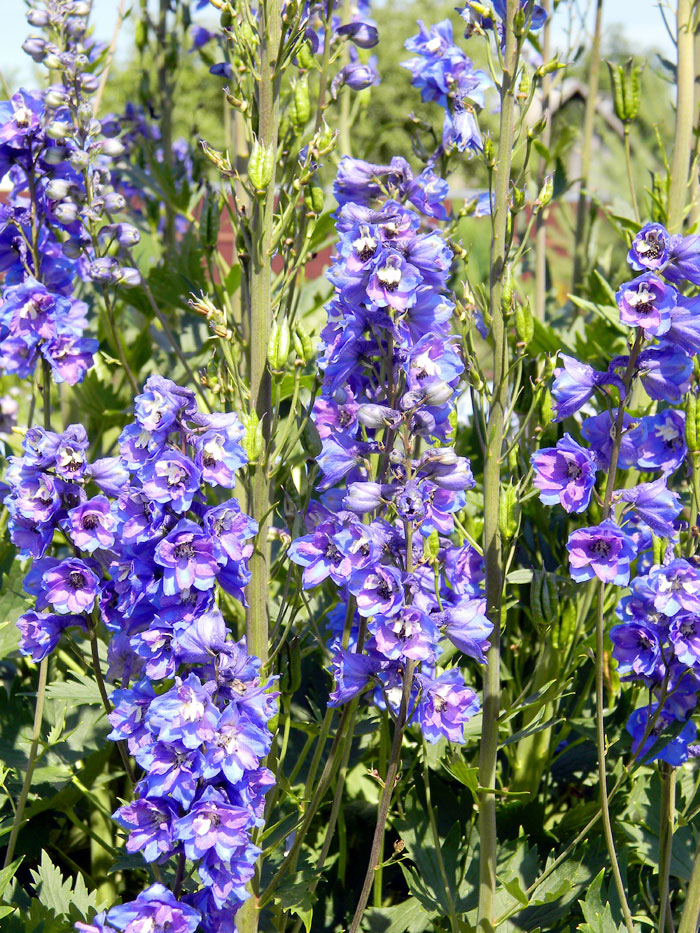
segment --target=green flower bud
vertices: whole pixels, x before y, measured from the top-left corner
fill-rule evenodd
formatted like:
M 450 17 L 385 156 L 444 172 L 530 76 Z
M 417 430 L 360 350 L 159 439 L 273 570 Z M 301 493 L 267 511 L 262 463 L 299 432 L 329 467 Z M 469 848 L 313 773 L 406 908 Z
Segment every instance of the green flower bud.
M 267 358 L 273 372 L 281 372 L 285 367 L 291 346 L 291 332 L 286 316 L 280 321 L 275 321 L 272 326 L 268 343 Z
M 553 401 L 550 389 L 546 389 L 542 395 L 542 399 L 540 405 L 540 419 L 541 423 L 546 424 L 550 423 L 553 419 L 554 415 Z
M 248 164 L 248 176 L 253 186 L 258 193 L 263 193 L 268 186 L 273 176 L 274 162 L 274 154 L 271 147 L 266 147 L 262 145 L 258 139 L 255 139 Z
M 308 456 L 315 459 L 322 452 L 322 443 L 317 429 L 312 420 L 308 417 L 301 438 L 303 448 Z
M 311 117 L 311 106 L 308 82 L 308 76 L 302 75 L 293 84 L 291 115 L 293 124 L 298 128 L 303 128 Z
M 313 343 L 310 337 L 301 324 L 297 322 L 294 326 L 292 337 L 295 351 L 300 360 L 306 365 L 315 357 L 315 351 Z
M 200 243 L 203 249 L 207 251 L 215 249 L 218 242 L 220 219 L 221 213 L 219 200 L 218 196 L 208 191 L 204 199 L 200 216 L 199 231 Z
M 517 532 L 519 524 L 520 508 L 517 498 L 517 492 L 516 487 L 511 483 L 501 486 L 499 498 L 498 523 L 499 531 L 501 536 L 504 541 L 508 541 L 512 539 Z
M 432 564 L 437 558 L 440 546 L 439 541 L 439 536 L 437 530 L 434 529 L 428 537 L 423 539 L 423 557 L 426 562 Z
M 506 266 L 503 271 L 502 281 L 501 302 L 501 308 L 504 315 L 509 315 L 512 310 L 514 294 L 514 289 L 510 267 Z
M 536 208 L 540 210 L 544 208 L 551 202 L 553 195 L 553 175 L 546 175 L 536 203 Z
M 317 175 L 314 175 L 310 184 L 304 186 L 303 191 L 304 202 L 307 209 L 310 213 L 318 215 L 322 213 L 325 201 L 325 193 L 319 182 Z
M 146 47 L 148 39 L 148 25 L 146 20 L 141 19 L 136 24 L 134 34 L 134 42 L 138 50 L 141 51 Z
M 529 345 L 534 335 L 534 318 L 528 301 L 524 304 L 516 303 L 515 312 L 515 317 L 516 331 L 519 341 L 526 347 Z
M 315 59 L 308 41 L 303 41 L 299 47 L 297 53 L 297 60 L 300 67 L 308 71 L 314 67 L 315 63 Z
M 243 425 L 245 429 L 245 433 L 241 443 L 246 453 L 251 464 L 255 464 L 262 453 L 263 449 L 263 426 L 255 411 L 242 416 Z

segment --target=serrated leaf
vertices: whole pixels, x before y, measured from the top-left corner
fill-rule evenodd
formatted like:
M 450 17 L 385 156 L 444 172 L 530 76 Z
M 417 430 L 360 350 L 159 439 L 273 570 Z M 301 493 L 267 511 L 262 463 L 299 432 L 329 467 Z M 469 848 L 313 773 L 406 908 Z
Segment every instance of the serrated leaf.
M 8 885 L 14 876 L 20 864 L 22 863 L 24 856 L 22 856 L 0 871 L 0 897 L 2 897 Z
M 433 928 L 433 920 L 437 915 L 426 911 L 417 898 L 410 897 L 400 905 L 387 908 L 370 908 L 367 912 L 368 930 L 381 930 L 381 933 L 405 933 L 409 931 L 413 933 L 420 933 Z
M 610 905 L 607 901 L 603 904 L 601 890 L 605 872 L 604 868 L 597 875 L 588 889 L 585 900 L 578 900 L 586 921 L 578 926 L 579 933 L 617 933 L 621 928 L 614 922 Z

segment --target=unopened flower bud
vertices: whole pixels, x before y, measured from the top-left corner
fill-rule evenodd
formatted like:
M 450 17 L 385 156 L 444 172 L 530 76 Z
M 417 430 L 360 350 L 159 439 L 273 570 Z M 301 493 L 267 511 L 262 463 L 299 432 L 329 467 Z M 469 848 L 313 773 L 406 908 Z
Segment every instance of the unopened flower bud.
M 389 426 L 393 427 L 399 424 L 401 420 L 401 414 L 390 407 L 369 403 L 365 403 L 360 405 L 357 411 L 357 419 L 361 424 L 370 429 L 377 429 Z
M 291 349 L 291 331 L 286 317 L 283 317 L 281 321 L 275 321 L 272 326 L 268 343 L 267 357 L 269 365 L 273 371 L 280 372 L 284 369 Z
M 383 500 L 383 487 L 379 483 L 367 481 L 368 482 L 353 482 L 348 485 L 348 493 L 343 500 L 343 507 L 357 514 L 364 514 L 373 510 L 379 507 Z
M 115 158 L 123 154 L 125 150 L 124 145 L 117 138 L 108 138 L 100 141 L 98 145 L 100 146 L 102 152 L 109 157 Z
M 65 139 L 71 135 L 72 128 L 69 124 L 59 121 L 53 121 L 48 124 L 46 131 L 48 138 L 55 140 L 61 140 Z
M 243 438 L 241 444 L 247 455 L 250 463 L 253 464 L 257 461 L 261 454 L 264 446 L 263 433 L 263 425 L 254 411 L 242 416 L 242 421 L 245 429 L 245 433 Z
M 441 380 L 430 384 L 424 388 L 424 404 L 431 407 L 438 407 L 448 402 L 454 396 L 454 391 L 448 383 Z
M 126 201 L 122 194 L 114 192 L 107 194 L 104 199 L 104 206 L 106 211 L 113 213 L 123 211 L 126 205 Z
M 139 272 L 136 268 L 130 267 L 123 267 L 116 273 L 116 284 L 126 287 L 134 287 L 140 284 L 142 280 Z
M 55 178 L 50 181 L 46 189 L 46 195 L 51 200 L 61 200 L 67 196 L 71 188 L 71 182 L 66 179 L 60 178 Z
M 30 25 L 39 28 L 45 28 L 49 23 L 49 17 L 47 11 L 32 9 L 27 12 L 26 17 Z
M 67 225 L 71 224 L 77 219 L 79 211 L 78 205 L 71 201 L 66 200 L 56 205 L 53 210 L 53 213 L 56 219 L 60 224 Z
M 255 139 L 248 163 L 248 176 L 255 190 L 260 193 L 264 192 L 272 179 L 274 167 L 274 154 L 271 147 L 266 147 L 257 139 Z

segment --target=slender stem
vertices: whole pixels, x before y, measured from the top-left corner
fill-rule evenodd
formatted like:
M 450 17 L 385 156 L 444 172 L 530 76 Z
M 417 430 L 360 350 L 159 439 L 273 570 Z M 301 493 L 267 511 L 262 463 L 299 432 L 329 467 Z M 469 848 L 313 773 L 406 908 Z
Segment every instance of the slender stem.
M 669 894 L 670 870 L 672 853 L 675 812 L 676 769 L 666 763 L 662 763 L 661 768 L 662 792 L 659 841 L 659 918 L 658 933 L 665 933 L 667 919 L 670 921 L 668 930 L 672 930 L 672 918 Z
M 633 176 L 631 158 L 630 135 L 630 127 L 628 122 L 625 122 L 624 129 L 624 141 L 626 165 L 628 180 L 636 222 L 641 224 L 641 219 L 636 194 L 636 188 Z
M 25 775 L 19 797 L 16 805 L 4 862 L 4 868 L 12 862 L 18 836 L 22 822 L 38 754 L 48 673 L 48 656 L 40 661 L 39 670 L 39 676 L 31 742 Z M 49 363 L 42 356 L 42 386 L 43 412 L 44 428 L 48 431 L 51 427 L 51 372 Z
M 682 227 L 688 188 L 688 176 L 693 137 L 694 97 L 694 39 L 692 25 L 692 18 L 695 4 L 694 0 L 678 0 L 676 13 L 677 31 L 677 56 L 676 85 L 677 91 L 674 142 L 670 174 L 670 183 L 667 225 L 670 233 L 679 233 Z
M 163 162 L 172 176 L 173 169 L 172 130 L 173 90 L 173 70 L 171 62 L 168 22 L 168 13 L 170 9 L 170 0 L 159 0 L 159 9 L 156 33 L 157 43 L 157 65 L 158 103 L 161 111 L 159 124 Z M 165 199 L 165 221 L 164 236 L 166 255 L 172 259 L 176 240 L 175 213 L 170 197 Z
M 599 587 L 596 623 L 596 727 L 601 810 L 605 840 L 626 927 L 629 933 L 634 933 L 634 927 L 618 862 L 610 814 L 607 780 L 605 721 L 605 584 L 601 581 Z M 600 520 L 604 521 L 610 516 L 621 443 L 624 417 L 624 406 L 621 398 L 615 425 L 615 431 Z M 637 332 L 623 379 L 626 398 L 633 379 L 636 363 L 643 341 L 643 332 L 640 327 Z
M 4 867 L 8 866 L 12 861 L 20 828 L 22 821 L 31 784 L 37 757 L 40 738 L 48 670 L 48 658 L 44 658 L 40 663 L 39 670 L 39 678 L 32 736 L 26 772 L 20 794 L 17 802 L 12 825 L 4 862 Z
M 394 789 L 400 766 L 402 739 L 408 715 L 408 709 L 416 662 L 408 661 L 405 672 L 401 704 L 396 721 L 389 764 L 379 803 L 377 817 L 367 870 L 351 925 L 348 933 L 357 933 L 372 889 L 375 871 L 379 861 L 379 856 Z
M 575 231 L 572 291 L 575 291 L 582 275 L 586 249 L 585 226 L 588 201 L 586 191 L 589 178 L 595 115 L 597 106 L 600 70 L 600 50 L 602 30 L 602 18 L 603 0 L 596 0 L 596 12 L 594 32 L 591 48 L 591 57 L 588 81 L 588 94 L 585 107 L 581 151 L 580 184 Z
M 682 915 L 678 933 L 697 933 L 698 927 L 700 923 L 700 848 L 697 849 L 689 884 L 686 895 L 686 900 Z
M 478 930 L 482 933 L 490 933 L 493 929 L 496 887 L 497 839 L 495 786 L 498 743 L 498 720 L 500 704 L 500 650 L 501 602 L 503 585 L 502 548 L 498 525 L 501 462 L 508 397 L 509 353 L 502 299 L 507 253 L 508 203 L 513 145 L 515 81 L 519 52 L 514 31 L 514 19 L 519 6 L 518 0 L 508 0 L 504 24 L 505 36 L 498 149 L 494 176 L 490 290 L 490 314 L 492 322 L 493 360 L 493 391 L 486 430 L 486 452 L 484 470 L 484 516 L 483 551 L 485 560 L 487 615 L 493 625 L 484 680 L 483 716 L 479 763 L 479 787 L 480 877 L 479 889 Z
M 547 219 L 547 209 L 538 212 L 535 222 L 535 314 L 538 320 L 544 321 L 545 317 L 547 259 L 546 251 L 547 241 L 546 223 Z M 542 115 L 547 121 L 542 137 L 542 143 L 548 150 L 551 140 L 551 127 L 549 110 L 552 81 L 552 75 L 548 73 L 542 79 Z M 545 63 L 549 60 L 551 48 L 551 0 L 544 0 L 542 5 L 547 15 L 542 32 L 542 56 Z M 538 187 L 542 187 L 547 169 L 547 159 L 543 154 L 540 158 L 538 174 Z
M 459 933 L 459 926 L 453 893 L 448 879 L 442 854 L 442 847 L 438 831 L 437 822 L 431 799 L 430 780 L 427 758 L 427 745 L 423 738 L 423 775 L 426 798 L 426 807 L 429 818 L 435 854 L 449 910 L 450 926 L 452 933 Z

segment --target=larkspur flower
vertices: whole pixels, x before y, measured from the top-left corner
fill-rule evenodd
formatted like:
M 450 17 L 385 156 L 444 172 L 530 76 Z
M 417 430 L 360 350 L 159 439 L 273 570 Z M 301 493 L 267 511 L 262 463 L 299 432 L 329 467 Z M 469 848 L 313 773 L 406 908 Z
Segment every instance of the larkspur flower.
M 578 583 L 597 577 L 601 582 L 625 585 L 629 582 L 631 561 L 635 558 L 636 554 L 633 542 L 611 519 L 606 519 L 600 525 L 578 529 L 572 532 L 567 543 L 572 578 Z

